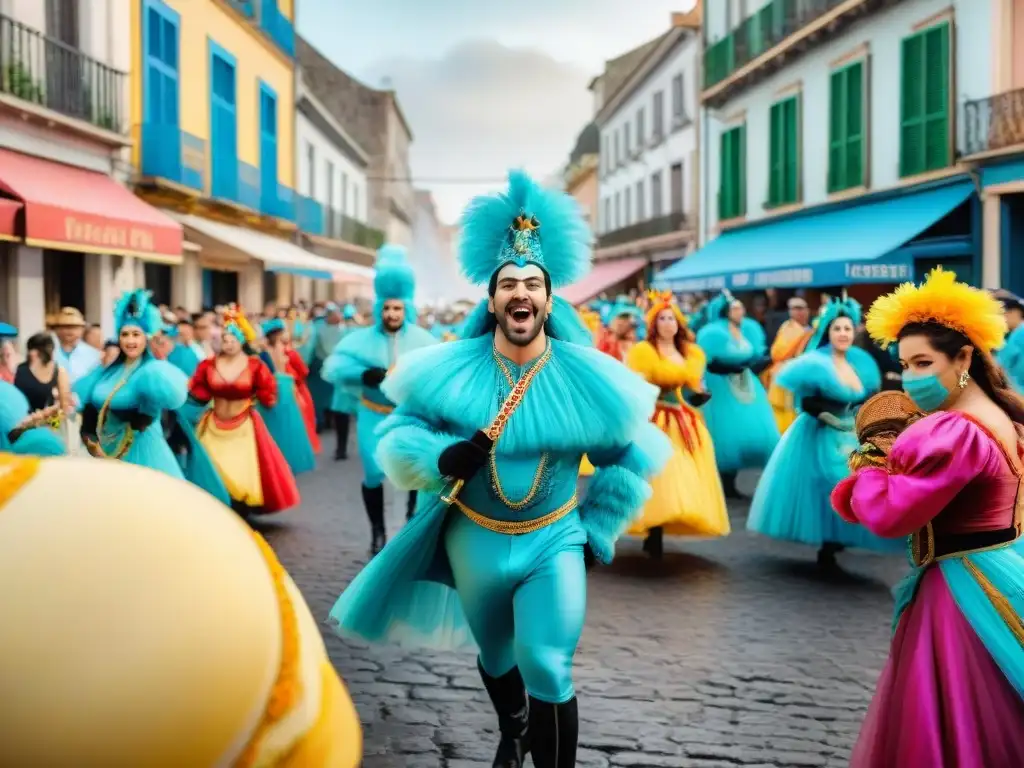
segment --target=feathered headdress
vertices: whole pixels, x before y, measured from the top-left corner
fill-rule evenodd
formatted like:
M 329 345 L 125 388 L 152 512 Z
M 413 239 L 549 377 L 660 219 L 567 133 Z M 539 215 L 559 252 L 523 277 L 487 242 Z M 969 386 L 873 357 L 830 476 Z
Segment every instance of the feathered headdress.
M 1007 328 L 1002 303 L 988 293 L 957 281 L 955 273 L 944 271 L 940 266 L 929 273 L 923 284 L 903 283 L 894 292 L 878 298 L 868 311 L 865 325 L 872 338 L 884 349 L 897 342 L 900 331 L 907 325 L 913 323 L 935 323 L 963 333 L 975 347 L 989 353 L 1003 345 Z
M 256 333 L 249 322 L 242 308 L 236 304 L 232 303 L 226 307 L 223 313 L 222 319 L 224 331 L 233 335 L 242 343 L 253 343 L 256 339 Z
M 646 315 L 646 323 L 649 328 L 653 326 L 659 313 L 667 309 L 671 309 L 680 327 L 688 327 L 688 322 L 678 305 L 671 291 L 666 291 L 649 290 L 647 295 L 650 303 L 650 307 Z
M 263 336 L 266 337 L 272 333 L 288 330 L 285 321 L 280 318 L 272 318 L 261 323 L 261 331 Z
M 376 273 L 374 279 L 375 303 L 374 312 L 375 322 L 380 323 L 384 303 L 389 300 L 399 300 L 405 303 L 407 320 L 412 318 L 416 284 L 414 271 L 407 261 L 405 248 L 397 245 L 385 244 L 378 250 L 375 266 Z
M 130 326 L 139 328 L 148 337 L 163 329 L 163 322 L 159 309 L 151 303 L 152 292 L 142 289 L 137 289 L 125 292 L 114 306 L 114 317 L 116 334 L 120 334 L 123 329 Z
M 724 318 L 727 314 L 731 306 L 737 301 L 728 290 L 724 290 L 709 301 L 706 306 L 706 321 L 709 322 Z
M 833 321 L 840 317 L 846 317 L 850 319 L 855 327 L 860 323 L 862 315 L 862 308 L 858 301 L 848 297 L 844 289 L 840 298 L 829 298 L 820 308 L 817 320 L 814 324 L 814 331 L 805 347 L 806 351 L 816 349 L 827 341 L 828 330 Z
M 499 269 L 509 264 L 524 266 L 532 263 L 543 269 L 549 277 L 553 288 L 560 288 L 575 282 L 589 271 L 591 234 L 576 200 L 562 192 L 543 188 L 521 170 L 509 173 L 509 187 L 505 193 L 476 197 L 469 205 L 463 217 L 459 257 L 463 274 L 474 284 L 485 285 Z

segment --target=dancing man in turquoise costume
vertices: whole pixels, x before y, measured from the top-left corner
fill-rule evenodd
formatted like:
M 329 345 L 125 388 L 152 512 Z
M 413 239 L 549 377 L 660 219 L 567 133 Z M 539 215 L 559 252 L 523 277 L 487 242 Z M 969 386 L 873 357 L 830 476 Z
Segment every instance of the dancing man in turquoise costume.
M 338 633 L 375 641 L 445 649 L 477 646 L 479 671 L 498 717 L 500 736 L 494 766 L 519 768 L 530 751 L 536 768 L 569 768 L 575 764 L 579 720 L 571 666 L 585 619 L 587 561 L 611 561 L 615 543 L 651 492 L 646 478 L 665 464 L 671 449 L 665 436 L 650 422 L 658 391 L 619 363 L 589 346 L 590 334 L 571 305 L 552 296 L 552 289 L 574 282 L 589 270 L 590 234 L 575 201 L 563 193 L 543 189 L 523 173 L 514 172 L 507 193 L 475 199 L 464 217 L 459 261 L 470 281 L 488 286 L 488 298 L 466 319 L 461 340 L 410 353 L 383 384 L 384 394 L 399 406 L 378 430 L 377 459 L 397 486 L 426 491 L 415 516 L 354 580 L 335 605 L 330 618 Z M 577 476 L 584 453 L 597 468 L 584 502 L 577 500 Z
M 401 357 L 415 349 L 437 343 L 430 333 L 416 325 L 414 311 L 415 276 L 401 246 L 385 245 L 378 251 L 374 283 L 375 299 L 374 324 L 345 334 L 323 366 L 321 376 L 325 381 L 348 390 L 359 398 L 356 426 L 356 435 L 364 472 L 362 495 L 371 527 L 371 553 L 376 556 L 387 540 L 384 518 L 383 473 L 375 457 L 378 440 L 377 427 L 395 409 L 395 404 L 382 391 L 381 386 Z M 411 518 L 417 502 L 417 494 L 414 488 L 407 497 L 407 519 Z

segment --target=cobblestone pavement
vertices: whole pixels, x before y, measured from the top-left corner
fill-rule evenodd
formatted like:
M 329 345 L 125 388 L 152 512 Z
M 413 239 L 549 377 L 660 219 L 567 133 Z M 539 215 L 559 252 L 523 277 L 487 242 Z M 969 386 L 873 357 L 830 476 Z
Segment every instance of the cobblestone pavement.
M 622 539 L 615 563 L 590 573 L 588 622 L 576 658 L 576 682 L 581 714 L 579 765 L 586 767 L 685 768 L 844 766 L 886 654 L 892 606 L 890 589 L 906 570 L 900 559 L 857 553 L 841 553 L 842 575 L 826 578 L 816 571 L 814 550 L 757 537 L 743 530 L 744 504 L 733 507 L 734 534 L 721 541 L 666 540 L 666 558 L 660 563 L 649 562 L 635 539 Z M 365 768 L 489 768 L 496 742 L 494 717 L 480 685 L 472 655 L 412 653 L 342 641 L 325 629 L 330 656 L 350 689 L 364 724 Z M 359 459 L 335 463 L 325 456 L 318 471 L 300 479 L 303 507 L 259 524 L 303 592 L 318 620 L 325 618 L 336 597 L 366 560 L 370 532 L 361 507 Z M 404 520 L 404 496 L 388 490 L 390 532 Z M 741 490 L 752 492 L 752 478 L 741 477 Z

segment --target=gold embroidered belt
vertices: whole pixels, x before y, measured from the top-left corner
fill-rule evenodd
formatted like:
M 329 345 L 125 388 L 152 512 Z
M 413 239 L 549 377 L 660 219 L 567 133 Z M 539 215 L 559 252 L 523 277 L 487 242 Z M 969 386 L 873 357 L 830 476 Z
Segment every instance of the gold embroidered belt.
M 570 500 L 555 510 L 541 517 L 523 521 L 507 521 L 497 520 L 480 514 L 467 506 L 457 498 L 453 499 L 451 503 L 470 520 L 484 528 L 499 533 L 509 535 L 518 535 L 530 533 L 541 529 L 563 518 L 576 508 L 578 501 L 575 493 Z
M 372 412 L 383 415 L 387 415 L 393 412 L 395 407 L 392 405 L 387 405 L 374 402 L 365 397 L 361 397 L 360 404 Z

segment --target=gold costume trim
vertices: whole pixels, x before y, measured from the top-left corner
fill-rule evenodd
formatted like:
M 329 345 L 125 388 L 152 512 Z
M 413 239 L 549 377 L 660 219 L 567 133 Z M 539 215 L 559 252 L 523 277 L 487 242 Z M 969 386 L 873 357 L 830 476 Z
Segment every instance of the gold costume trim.
M 113 388 L 101 407 L 97 418 L 97 441 L 86 438 L 82 439 L 89 453 L 96 458 L 122 460 L 132 446 L 135 438 L 135 432 L 128 424 L 124 424 L 124 434 L 113 454 L 107 454 L 102 446 L 107 418 L 112 400 L 120 390 L 127 382 L 138 366 L 137 362 L 125 367 L 126 369 L 124 376 Z
M 0 453 L 0 508 L 6 505 L 36 473 L 40 463 L 40 459 L 33 457 L 23 457 L 6 453 Z
M 233 764 L 233 768 L 250 768 L 256 763 L 262 743 L 269 730 L 295 706 L 302 692 L 299 651 L 300 644 L 297 615 L 286 588 L 286 573 L 280 564 L 273 550 L 260 534 L 253 532 L 253 536 L 271 574 L 281 620 L 282 638 L 281 663 L 259 724 L 238 758 Z
M 570 500 L 552 512 L 538 518 L 524 521 L 502 521 L 487 517 L 471 509 L 457 498 L 452 500 L 452 504 L 470 520 L 484 528 L 494 532 L 509 535 L 520 535 L 530 533 L 541 529 L 563 518 L 576 508 L 578 501 L 575 493 Z
M 978 584 L 997 612 L 1020 644 L 1024 648 L 1024 622 L 1007 599 L 997 588 L 968 557 L 964 557 L 963 562 L 968 571 Z
M 371 401 L 365 397 L 361 397 L 360 404 L 372 412 L 383 415 L 390 415 L 394 410 L 394 406 L 381 404 Z

